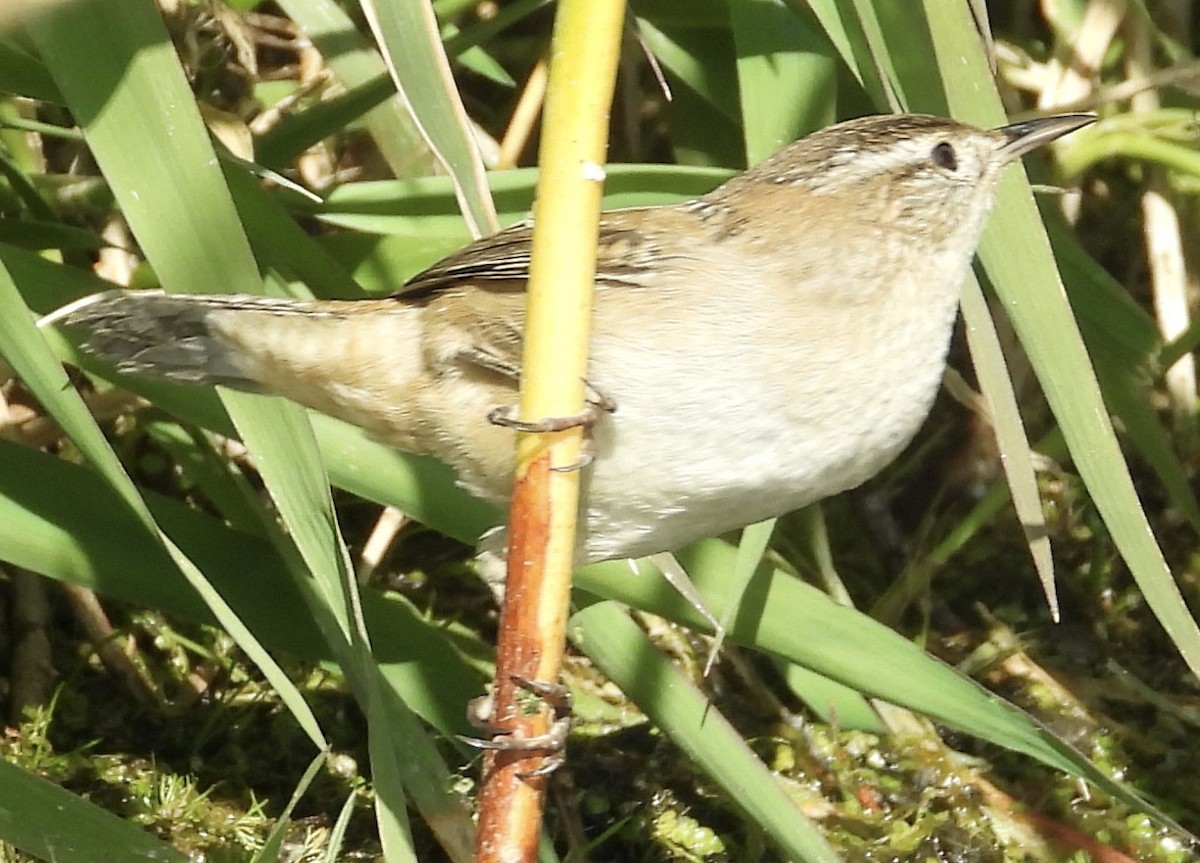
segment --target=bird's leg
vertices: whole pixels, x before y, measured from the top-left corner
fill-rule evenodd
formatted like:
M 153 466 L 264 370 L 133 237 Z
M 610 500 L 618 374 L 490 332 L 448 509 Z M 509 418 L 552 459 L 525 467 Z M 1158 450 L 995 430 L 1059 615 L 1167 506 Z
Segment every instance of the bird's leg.
M 617 405 L 609 398 L 597 390 L 585 378 L 584 383 L 587 390 L 585 408 L 577 414 L 543 418 L 539 420 L 520 420 L 516 418 L 517 407 L 513 405 L 503 405 L 492 409 L 487 416 L 488 421 L 495 425 L 526 433 L 542 433 L 557 432 L 579 427 L 588 428 L 594 425 L 604 413 L 614 413 Z M 484 348 L 472 347 L 458 352 L 459 359 L 508 379 L 515 383 L 520 380 L 520 369 L 510 360 Z
M 545 776 L 555 771 L 565 760 L 565 746 L 572 723 L 571 713 L 572 697 L 566 687 L 556 682 L 533 680 L 515 675 L 510 679 L 530 695 L 542 700 L 552 708 L 553 716 L 549 730 L 543 734 L 522 738 L 506 733 L 495 724 L 495 710 L 494 697 L 490 694 L 473 699 L 468 705 L 467 718 L 472 725 L 492 735 L 488 740 L 459 735 L 459 739 L 476 748 L 497 751 L 527 751 L 544 750 L 547 754 L 544 764 L 535 770 L 522 774 L 523 778 Z
M 520 420 L 516 418 L 517 407 L 510 405 L 505 405 L 494 408 L 487 414 L 488 421 L 499 426 L 527 433 L 538 433 L 557 432 L 579 427 L 588 428 L 596 424 L 605 413 L 615 412 L 615 405 L 606 399 L 595 401 L 589 397 L 583 410 L 575 414 L 542 418 L 537 420 Z
M 616 411 L 616 403 L 585 381 L 587 395 L 584 409 L 577 414 L 543 418 L 539 420 L 528 421 L 515 419 L 516 407 L 511 405 L 500 406 L 489 412 L 488 419 L 492 424 L 526 433 L 539 433 L 556 432 L 581 427 L 586 431 L 596 424 L 605 413 L 610 414 Z M 569 472 L 587 467 L 594 459 L 594 445 L 590 434 L 585 434 L 580 459 L 574 464 L 556 467 L 552 469 L 559 472 Z

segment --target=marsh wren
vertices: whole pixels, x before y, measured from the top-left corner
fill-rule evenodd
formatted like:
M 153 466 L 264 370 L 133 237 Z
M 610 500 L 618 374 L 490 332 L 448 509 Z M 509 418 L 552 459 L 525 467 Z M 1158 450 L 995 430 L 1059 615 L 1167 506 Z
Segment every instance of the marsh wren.
M 960 291 L 1003 168 L 1022 154 L 1092 122 L 1093 116 L 1076 114 L 1037 119 L 988 131 L 930 115 L 883 115 L 842 122 L 799 140 L 704 196 L 686 203 L 607 212 L 601 222 L 587 385 L 616 405 L 591 428 L 593 452 L 578 562 L 646 556 L 775 516 L 860 484 L 888 464 L 915 435 L 939 387 Z M 361 427 L 385 444 L 448 462 L 471 493 L 503 506 L 510 492 L 515 432 L 488 421 L 490 411 L 516 402 L 532 228 L 520 224 L 467 246 L 414 277 L 390 299 L 354 301 L 306 301 L 233 295 L 193 296 L 119 292 L 101 295 L 66 315 L 66 323 L 90 330 L 83 349 L 115 363 L 122 372 L 278 394 Z

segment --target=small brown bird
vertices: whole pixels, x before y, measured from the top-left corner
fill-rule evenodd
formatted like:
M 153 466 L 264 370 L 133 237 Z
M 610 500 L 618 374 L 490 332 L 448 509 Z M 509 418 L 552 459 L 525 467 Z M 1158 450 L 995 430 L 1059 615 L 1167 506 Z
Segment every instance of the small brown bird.
M 580 539 L 579 563 L 657 553 L 793 510 L 861 483 L 889 463 L 917 432 L 937 391 L 961 288 L 1004 166 L 1029 151 L 1093 121 L 1089 114 L 1049 117 L 986 131 L 936 116 L 888 115 L 845 121 L 800 140 L 701 198 L 683 204 L 610 211 L 601 220 L 588 385 L 617 406 L 592 428 L 594 454 Z M 516 402 L 532 229 L 522 224 L 474 243 L 425 270 L 389 299 L 366 301 L 301 301 L 243 296 L 174 296 L 133 292 L 105 294 L 67 314 L 66 323 L 90 330 L 84 348 L 125 372 L 278 394 L 362 427 L 379 440 L 402 450 L 431 455 L 453 466 L 469 492 L 504 505 L 511 485 L 515 432 L 487 421 L 490 411 Z

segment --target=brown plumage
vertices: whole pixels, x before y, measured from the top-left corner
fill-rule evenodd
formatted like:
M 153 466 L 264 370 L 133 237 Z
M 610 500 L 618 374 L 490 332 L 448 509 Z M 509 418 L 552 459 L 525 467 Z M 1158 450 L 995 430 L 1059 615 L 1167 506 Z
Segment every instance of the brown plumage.
M 650 554 L 785 512 L 858 484 L 888 463 L 917 431 L 936 392 L 961 287 L 1003 167 L 1023 153 L 1091 121 L 1076 114 L 986 132 L 935 116 L 879 116 L 844 122 L 803 139 L 703 197 L 684 204 L 609 212 L 601 224 L 588 383 L 618 406 L 593 429 L 596 459 L 589 470 L 587 513 L 580 535 L 580 561 Z M 361 426 L 386 444 L 436 457 L 455 467 L 468 490 L 500 504 L 508 497 L 514 433 L 486 422 L 491 408 L 516 402 L 531 229 L 520 225 L 470 245 L 420 274 L 391 299 L 356 302 L 310 302 L 237 296 L 105 295 L 69 314 L 67 323 L 90 331 L 84 347 L 127 372 L 276 393 Z

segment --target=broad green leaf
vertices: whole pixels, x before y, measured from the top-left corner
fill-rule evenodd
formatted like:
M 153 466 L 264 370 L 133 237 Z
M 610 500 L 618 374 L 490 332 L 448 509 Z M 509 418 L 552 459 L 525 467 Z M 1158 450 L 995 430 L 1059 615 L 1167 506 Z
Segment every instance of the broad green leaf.
M 804 815 L 797 804 L 702 691 L 666 659 L 620 607 L 611 602 L 597 602 L 574 614 L 567 625 L 571 640 L 589 655 L 605 675 L 647 711 L 657 726 L 739 806 L 765 830 L 790 859 L 828 863 L 839 859 L 814 825 Z
M 1026 754 L 1055 769 L 1086 779 L 1112 796 L 1153 815 L 1164 825 L 1179 829 L 1167 816 L 1153 808 L 1128 788 L 1112 780 L 1077 751 L 1019 710 L 934 658 L 907 639 L 856 610 L 839 605 L 823 593 L 784 572 L 764 567 L 741 598 L 727 638 L 781 657 L 859 691 L 909 709 L 1006 748 Z M 630 576 L 621 562 L 594 565 L 579 572 L 576 582 L 582 589 L 703 629 L 704 618 L 658 578 Z M 720 619 L 737 588 L 730 578 L 738 551 L 722 541 L 708 540 L 683 550 L 678 557 L 703 595 L 708 609 Z M 652 717 L 657 708 L 653 700 L 637 702 Z M 581 641 L 589 655 L 595 641 Z
M 223 175 L 170 42 L 155 9 L 144 4 L 105 5 L 89 1 L 66 9 L 39 25 L 41 52 L 51 59 L 61 87 L 141 247 L 167 290 L 208 293 L 219 288 L 258 291 L 260 276 Z M 305 567 L 317 578 L 319 600 L 309 606 L 370 718 L 374 752 L 385 752 L 399 768 L 420 765 L 421 772 L 412 774 L 414 800 L 450 848 L 461 847 L 472 826 L 451 792 L 448 773 L 406 707 L 384 714 L 383 684 L 363 645 L 353 581 L 338 534 L 323 470 L 303 412 L 297 406 L 231 393 L 225 403 L 289 528 L 290 540 L 275 538 L 296 579 L 305 579 Z M 411 855 L 401 849 L 412 844 L 402 817 L 407 803 L 394 771 L 378 769 L 376 791 L 390 817 L 385 826 L 390 852 L 397 860 Z M 99 30 L 110 35 L 101 46 L 85 35 Z M 351 649 L 346 633 L 352 633 L 358 647 Z
M 164 863 L 187 863 L 191 858 L 131 823 L 43 779 L 31 775 L 4 760 L 0 760 L 0 839 L 27 854 L 56 863 L 94 863 L 99 848 L 105 858 L 128 860 L 152 860 Z
M 0 443 L 0 548 L 5 561 L 61 581 L 92 589 L 103 595 L 203 623 L 217 622 L 198 591 L 176 571 L 169 554 L 145 529 L 98 472 L 6 441 Z M 313 601 L 302 594 L 315 590 L 310 579 L 297 584 L 274 545 L 262 535 L 234 529 L 181 503 L 147 492 L 146 501 L 152 516 L 225 599 L 241 621 L 268 647 L 313 662 L 332 662 L 335 657 L 307 610 Z M 404 599 L 367 591 L 363 600 L 377 658 L 385 673 L 423 720 L 446 734 L 470 732 L 463 705 L 482 693 L 482 677 L 460 657 L 443 624 L 428 619 Z
M 497 231 L 495 208 L 490 197 L 475 137 L 459 97 L 441 41 L 437 22 L 425 0 L 360 0 L 395 85 L 404 97 L 422 134 L 447 169 L 454 183 L 456 193 L 473 238 Z
M 758 0 L 731 0 L 730 9 L 737 56 L 737 70 L 747 165 L 756 164 L 785 145 L 834 121 L 837 109 L 835 64 L 830 44 L 811 16 L 783 4 Z
M 1158 547 L 1138 498 L 1107 414 L 1091 365 L 1061 284 L 1046 235 L 1030 195 L 1011 171 L 997 193 L 998 202 L 978 254 L 1028 355 L 1086 485 L 1143 594 L 1193 672 L 1200 674 L 1200 629 L 1187 608 Z M 968 9 L 942 0 L 926 0 L 926 8 L 937 61 L 947 68 L 957 64 L 958 74 L 945 78 L 946 94 L 953 114 L 985 126 L 1003 123 L 1002 111 Z
M 281 0 L 279 5 L 313 43 L 346 88 L 354 89 L 388 76 L 388 71 L 378 53 L 360 33 L 347 13 L 333 0 Z M 382 155 L 396 177 L 427 173 L 434 162 L 401 98 L 395 95 L 366 113 L 364 121 Z
M 972 273 L 963 289 L 962 304 L 964 317 L 970 322 L 967 328 L 967 340 L 1000 449 L 1006 455 L 1002 464 L 1014 505 L 1032 555 L 1053 619 L 1059 620 L 1059 608 L 1052 555 L 1029 443 L 1019 414 L 1017 399 L 987 303 Z
M 52 77 L 43 63 L 23 50 L 6 37 L 0 39 L 0 92 L 53 103 L 62 103 L 62 98 Z M 4 34 L 0 30 L 0 37 Z

